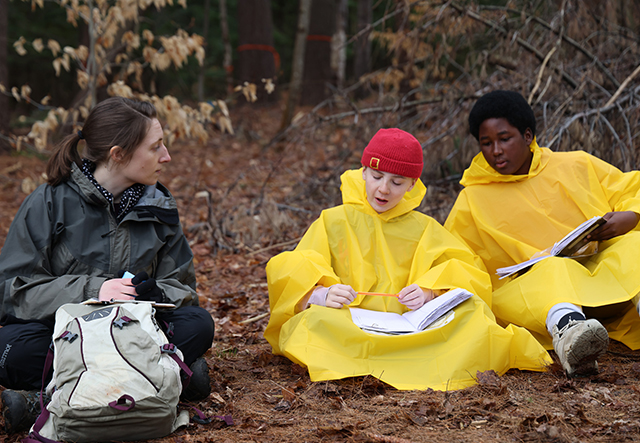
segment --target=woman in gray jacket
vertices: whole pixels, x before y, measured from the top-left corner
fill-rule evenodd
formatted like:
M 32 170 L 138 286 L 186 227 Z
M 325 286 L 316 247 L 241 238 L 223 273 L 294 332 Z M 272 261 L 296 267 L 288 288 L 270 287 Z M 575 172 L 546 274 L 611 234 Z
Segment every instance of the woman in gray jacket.
M 177 309 L 158 313 L 156 317 L 170 339 L 184 354 L 185 362 L 194 372 L 189 392 L 183 394 L 189 400 L 208 396 L 210 389 L 207 364 L 200 356 L 211 347 L 214 327 L 211 315 L 198 305 L 192 252 L 182 230 L 175 201 L 167 189 L 157 182 L 160 172 L 171 159 L 163 140 L 163 131 L 152 104 L 113 96 L 98 104 L 87 117 L 82 130 L 67 137 L 56 149 L 47 164 L 48 183 L 40 186 L 25 199 L 13 221 L 0 256 L 0 315 L 0 384 L 7 389 L 2 394 L 6 431 L 15 432 L 27 429 L 36 416 L 28 411 L 40 389 L 45 358 L 51 341 L 54 313 L 64 303 L 77 303 L 93 298 L 104 300 L 134 298 L 175 304 Z M 84 141 L 84 157 L 80 156 L 78 148 L 80 140 Z M 135 274 L 133 278 L 122 278 L 125 271 Z

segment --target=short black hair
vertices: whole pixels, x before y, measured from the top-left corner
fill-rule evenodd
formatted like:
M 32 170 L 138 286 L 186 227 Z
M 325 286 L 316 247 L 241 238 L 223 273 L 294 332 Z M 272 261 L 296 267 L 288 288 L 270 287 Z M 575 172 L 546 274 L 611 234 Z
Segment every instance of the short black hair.
M 493 118 L 504 118 L 523 135 L 527 128 L 531 130 L 534 136 L 536 135 L 536 122 L 533 110 L 522 95 L 513 91 L 497 90 L 488 93 L 479 98 L 473 107 L 468 117 L 470 132 L 478 141 L 479 137 L 479 127 L 485 120 Z

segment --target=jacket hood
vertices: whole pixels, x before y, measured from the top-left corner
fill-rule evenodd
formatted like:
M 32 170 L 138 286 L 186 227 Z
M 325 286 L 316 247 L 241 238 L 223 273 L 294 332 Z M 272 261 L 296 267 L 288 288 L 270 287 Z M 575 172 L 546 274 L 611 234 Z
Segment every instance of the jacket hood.
M 549 160 L 550 150 L 546 148 L 540 148 L 537 143 L 535 136 L 529 147 L 533 154 L 530 170 L 527 174 L 517 175 L 505 175 L 501 174 L 491 167 L 486 160 L 481 152 L 474 157 L 470 166 L 466 169 L 460 182 L 464 187 L 480 184 L 516 182 L 523 181 L 539 174 L 544 168 Z
M 380 217 L 382 220 L 387 221 L 410 212 L 418 207 L 422 201 L 426 193 L 426 188 L 419 178 L 417 179 L 413 189 L 405 193 L 402 200 L 394 208 L 379 214 L 374 210 L 368 202 L 366 194 L 365 182 L 362 176 L 363 168 L 355 170 L 349 170 L 343 173 L 341 177 L 341 188 L 343 204 L 350 204 L 355 206 L 361 211 L 370 215 Z

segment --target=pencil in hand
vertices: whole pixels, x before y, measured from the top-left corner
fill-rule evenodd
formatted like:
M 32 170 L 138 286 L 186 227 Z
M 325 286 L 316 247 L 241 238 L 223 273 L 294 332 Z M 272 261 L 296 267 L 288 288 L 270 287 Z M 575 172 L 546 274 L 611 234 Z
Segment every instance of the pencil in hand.
M 357 292 L 358 295 L 378 296 L 385 296 L 398 298 L 398 294 L 381 293 L 375 292 Z

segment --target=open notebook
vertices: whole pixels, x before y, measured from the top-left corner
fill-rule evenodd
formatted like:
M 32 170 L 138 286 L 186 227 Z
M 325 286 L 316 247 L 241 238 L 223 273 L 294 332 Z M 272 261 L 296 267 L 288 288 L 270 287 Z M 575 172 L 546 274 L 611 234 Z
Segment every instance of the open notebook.
M 401 314 L 376 311 L 358 308 L 350 308 L 351 313 L 354 324 L 366 331 L 377 332 L 381 332 L 391 334 L 403 334 L 414 333 L 422 331 L 456 306 L 470 298 L 473 294 L 463 289 L 457 288 L 445 293 L 426 303 L 419 309 Z
M 496 269 L 496 273 L 501 279 L 511 275 L 524 273 L 534 264 L 542 260 L 552 256 L 569 257 L 578 258 L 573 256 L 591 241 L 585 237 L 607 222 L 604 218 L 598 216 L 587 220 L 572 231 L 559 241 L 554 244 L 548 255 L 542 255 L 512 266 L 500 268 Z M 579 257 L 583 257 L 586 255 L 580 254 Z

